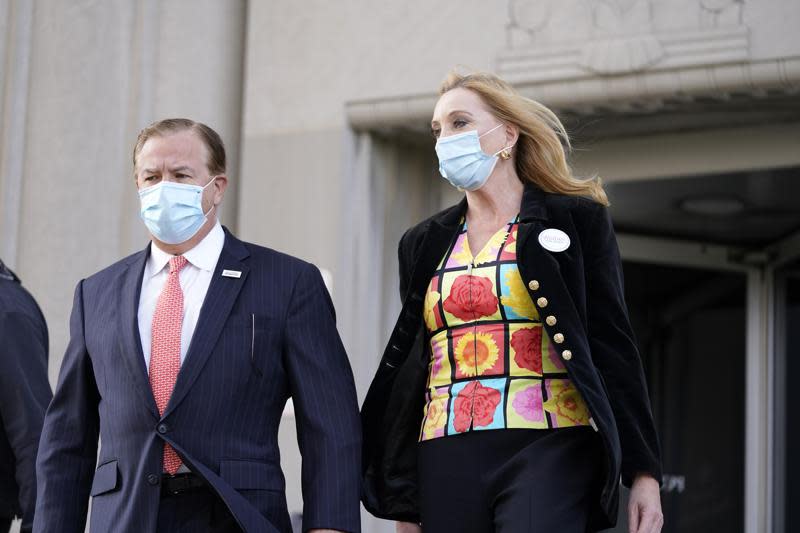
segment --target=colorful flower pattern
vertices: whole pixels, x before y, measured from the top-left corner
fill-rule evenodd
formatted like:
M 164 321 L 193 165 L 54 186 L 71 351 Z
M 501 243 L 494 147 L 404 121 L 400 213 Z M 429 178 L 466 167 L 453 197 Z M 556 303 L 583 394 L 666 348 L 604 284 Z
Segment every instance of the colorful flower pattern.
M 496 411 L 501 399 L 501 393 L 495 388 L 484 386 L 478 381 L 471 381 L 456 395 L 454 406 L 454 427 L 457 432 L 466 432 L 472 424 L 474 427 L 487 426 L 493 422 Z
M 514 220 L 494 234 L 481 251 L 474 255 L 469 245 L 466 222 L 451 248 L 442 259 L 429 285 L 424 301 L 423 314 L 430 347 L 429 377 L 420 440 L 427 440 L 469 431 L 511 428 L 539 429 L 589 424 L 588 408 L 569 378 L 563 363 L 545 330 L 518 269 L 516 251 L 518 222 Z
M 466 322 L 493 315 L 498 308 L 498 299 L 495 295 L 492 281 L 482 276 L 465 274 L 457 277 L 450 288 L 450 294 L 444 301 L 444 310 L 461 320 Z

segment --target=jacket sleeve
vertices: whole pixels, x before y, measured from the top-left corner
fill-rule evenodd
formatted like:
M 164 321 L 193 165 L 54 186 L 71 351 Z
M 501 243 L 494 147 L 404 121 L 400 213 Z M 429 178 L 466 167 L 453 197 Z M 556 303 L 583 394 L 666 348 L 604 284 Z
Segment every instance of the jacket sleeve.
M 361 430 L 355 386 L 348 358 L 336 328 L 333 304 L 317 268 L 309 264 L 305 264 L 295 284 L 286 320 L 285 339 L 285 358 L 295 410 L 299 446 L 302 455 L 303 529 L 324 528 L 352 532 L 360 531 Z
M 408 248 L 409 234 L 411 230 L 407 230 L 401 238 L 398 244 L 399 281 L 399 286 L 401 301 L 405 298 L 408 288 L 410 282 L 411 268 L 409 264 L 411 256 L 411 252 Z
M 36 456 L 45 412 L 52 396 L 47 373 L 47 333 L 44 324 L 38 324 L 29 316 L 18 311 L 0 313 L 0 399 L 0 415 L 10 445 L 16 459 L 15 475 L 19 491 L 19 503 L 22 513 L 21 531 L 30 531 L 33 521 L 36 493 Z
M 661 483 L 661 471 L 660 452 L 648 395 L 644 372 L 624 299 L 624 284 L 621 260 L 609 212 L 605 207 L 598 205 L 593 220 L 588 226 L 589 237 L 585 239 L 585 263 L 587 286 L 588 337 L 593 360 L 605 383 L 619 433 L 622 455 L 621 475 L 623 484 L 629 488 L 637 473 L 648 473 Z
M 37 463 L 38 489 L 34 525 L 34 532 L 83 533 L 85 525 L 90 489 L 96 464 L 99 424 L 98 404 L 99 397 L 90 357 L 85 344 L 83 282 L 79 282 L 76 289 L 70 323 L 70 340 L 62 364 L 58 382 L 53 398 L 45 416 Z

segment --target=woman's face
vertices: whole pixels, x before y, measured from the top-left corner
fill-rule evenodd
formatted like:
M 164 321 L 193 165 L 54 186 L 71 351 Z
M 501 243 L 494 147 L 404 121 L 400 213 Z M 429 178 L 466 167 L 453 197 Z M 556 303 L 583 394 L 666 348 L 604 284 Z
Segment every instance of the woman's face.
M 500 120 L 493 115 L 478 94 L 465 88 L 456 88 L 447 92 L 440 97 L 435 107 L 431 125 L 432 133 L 435 138 L 445 137 L 474 130 L 481 136 L 501 124 Z M 480 138 L 481 149 L 488 154 L 495 154 L 510 144 L 508 128 L 501 127 Z

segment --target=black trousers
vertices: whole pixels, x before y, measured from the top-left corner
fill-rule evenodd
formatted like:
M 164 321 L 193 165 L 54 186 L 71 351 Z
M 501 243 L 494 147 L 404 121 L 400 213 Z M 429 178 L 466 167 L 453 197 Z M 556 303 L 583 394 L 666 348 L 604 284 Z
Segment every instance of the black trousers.
M 587 533 L 592 506 L 598 501 L 603 470 L 602 443 L 591 428 L 577 427 L 545 430 L 529 430 L 521 429 L 477 431 L 425 441 L 419 445 L 419 469 L 420 507 L 423 531 L 427 533 Z
M 160 500 L 156 532 L 161 533 L 241 533 L 241 529 L 223 502 L 214 492 L 207 488 L 198 488 L 175 495 L 162 493 Z
M 12 522 L 12 519 L 8 517 L 0 517 L 0 533 L 6 533 L 10 530 L 10 526 Z

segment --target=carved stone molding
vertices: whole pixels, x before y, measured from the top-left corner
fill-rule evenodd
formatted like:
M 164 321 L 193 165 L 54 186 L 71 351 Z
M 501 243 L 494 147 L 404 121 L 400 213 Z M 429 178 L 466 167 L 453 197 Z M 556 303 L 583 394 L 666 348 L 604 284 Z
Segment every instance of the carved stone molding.
M 509 22 L 507 26 L 507 48 L 500 53 L 497 60 L 497 72 L 512 82 L 527 82 L 575 79 L 590 76 L 618 75 L 653 70 L 661 70 L 746 61 L 749 57 L 749 29 L 742 21 L 743 0 L 677 0 L 669 2 L 657 2 L 651 0 L 509 0 Z
M 666 109 L 681 109 L 706 100 L 742 102 L 750 101 L 757 105 L 759 100 L 800 94 L 800 56 L 786 58 L 709 66 L 678 68 L 668 71 L 649 70 L 642 72 L 610 77 L 586 76 L 566 82 L 558 79 L 516 82 L 516 87 L 523 95 L 541 102 L 562 113 L 581 115 L 593 115 L 599 112 L 632 113 L 649 113 Z M 437 94 L 426 94 L 352 101 L 346 104 L 346 114 L 349 124 L 357 131 L 389 127 L 425 128 L 437 99 Z

